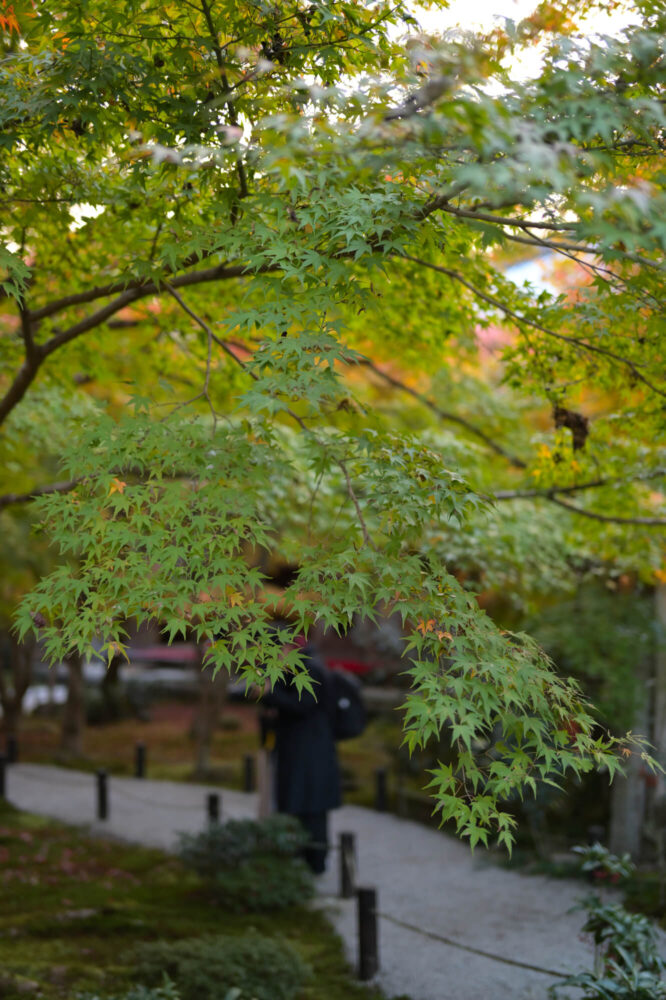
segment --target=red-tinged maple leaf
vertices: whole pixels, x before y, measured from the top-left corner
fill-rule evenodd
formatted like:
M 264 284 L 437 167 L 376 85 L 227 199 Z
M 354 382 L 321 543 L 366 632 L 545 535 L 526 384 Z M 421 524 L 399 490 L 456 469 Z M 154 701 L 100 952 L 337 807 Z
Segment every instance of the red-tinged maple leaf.
M 0 13 L 0 26 L 11 34 L 14 30 L 18 34 L 20 34 L 20 28 L 14 9 L 13 5 L 9 5 L 3 4 L 3 9 L 4 13 Z
M 112 495 L 113 493 L 117 492 L 121 494 L 123 493 L 127 483 L 116 478 L 114 478 L 110 486 L 108 496 Z

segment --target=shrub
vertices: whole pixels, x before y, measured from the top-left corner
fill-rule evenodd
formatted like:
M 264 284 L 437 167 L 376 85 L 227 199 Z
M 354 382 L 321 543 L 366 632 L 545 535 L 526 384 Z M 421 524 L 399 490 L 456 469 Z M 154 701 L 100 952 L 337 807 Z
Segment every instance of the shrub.
M 655 928 L 645 916 L 631 913 L 618 903 L 605 903 L 595 896 L 589 896 L 579 905 L 588 915 L 582 931 L 592 934 L 595 945 L 595 967 L 593 971 L 565 978 L 562 983 L 549 988 L 550 996 L 557 999 L 559 987 L 573 987 L 583 991 L 584 1000 L 666 1000 L 666 984 L 661 977 L 666 964 L 658 954 Z
M 208 892 L 234 912 L 258 912 L 284 909 L 299 904 L 313 896 L 314 890 L 312 874 L 303 861 L 291 858 L 281 859 L 275 856 L 259 855 L 238 865 L 236 869 L 221 871 L 215 874 L 208 884 Z
M 636 968 L 629 970 L 611 963 L 605 975 L 586 972 L 563 980 L 563 984 L 583 991 L 582 1000 L 666 1000 L 666 983 L 657 975 L 648 971 Z M 551 989 L 551 996 L 556 997 L 557 993 Z
M 313 895 L 313 880 L 309 869 L 296 855 L 306 843 L 307 835 L 295 818 L 284 816 L 273 816 L 263 821 L 231 820 L 223 825 L 213 824 L 197 835 L 181 835 L 179 849 L 180 860 L 205 880 L 207 890 L 229 908 L 236 911 L 256 911 L 281 909 L 301 902 Z
M 175 984 L 182 1000 L 227 1000 L 228 995 L 255 1000 L 292 1000 L 299 992 L 311 972 L 291 947 L 283 941 L 253 934 L 241 936 L 213 936 L 175 941 L 160 941 L 140 946 L 135 953 L 136 976 L 150 985 L 158 982 L 166 974 Z
M 599 879 L 607 878 L 613 882 L 628 878 L 635 870 L 635 866 L 631 860 L 630 855 L 626 853 L 620 857 L 612 853 L 598 842 L 588 846 L 573 846 L 572 851 L 580 856 L 581 862 L 581 871 Z
M 121 995 L 107 996 L 103 1000 L 182 1000 L 181 994 L 178 991 L 175 986 L 167 977 L 163 977 L 162 985 L 151 988 L 141 985 L 134 986 Z M 84 994 L 78 996 L 78 1000 L 101 1000 L 100 995 Z
M 291 816 L 275 815 L 261 821 L 245 820 L 230 820 L 223 824 L 211 824 L 197 835 L 181 834 L 179 840 L 179 854 L 183 863 L 203 877 L 207 878 L 224 868 L 233 869 L 240 863 L 258 855 L 272 855 L 280 857 L 295 857 L 307 843 L 307 834 L 299 822 Z

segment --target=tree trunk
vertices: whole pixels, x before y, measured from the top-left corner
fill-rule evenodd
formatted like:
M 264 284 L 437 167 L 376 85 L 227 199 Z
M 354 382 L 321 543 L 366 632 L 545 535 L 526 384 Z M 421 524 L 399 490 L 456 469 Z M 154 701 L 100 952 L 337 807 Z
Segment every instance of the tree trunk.
M 213 737 L 220 718 L 226 695 L 228 675 L 221 669 L 214 678 L 212 667 L 202 667 L 202 653 L 201 648 L 194 668 L 198 671 L 198 680 L 199 698 L 192 728 L 195 742 L 195 777 L 204 778 L 210 774 L 211 764 L 210 756 Z
M 645 767 L 638 754 L 634 754 L 624 762 L 625 775 L 614 777 L 611 789 L 611 811 L 609 837 L 609 849 L 616 854 L 629 853 L 636 862 L 640 859 L 644 848 L 643 840 L 647 806 L 646 781 Z M 636 666 L 636 683 L 638 691 L 638 700 L 632 730 L 636 734 L 646 736 L 649 731 L 650 712 L 649 683 L 651 670 L 649 661 L 644 661 Z
M 34 642 L 19 643 L 9 634 L 6 638 L 6 654 L 3 662 L 0 666 L 0 702 L 3 714 L 3 729 L 6 737 L 17 737 L 19 729 L 24 696 L 32 680 L 32 659 L 34 647 Z
M 81 656 L 77 653 L 73 653 L 64 660 L 68 668 L 68 695 L 64 710 L 62 725 L 60 751 L 61 755 L 67 757 L 77 757 L 83 754 L 83 734 L 85 722 L 85 708 L 83 670 Z
M 652 737 L 656 758 L 662 767 L 666 767 L 666 644 L 663 640 L 666 629 L 666 585 L 660 583 L 655 590 L 655 616 L 658 629 L 662 634 L 658 639 L 655 658 L 654 689 L 654 717 Z M 666 777 L 661 773 L 658 778 L 657 793 L 660 798 L 666 797 Z
M 666 782 L 663 774 L 653 774 L 635 753 L 625 763 L 626 777 L 614 779 L 612 791 L 610 848 L 614 853 L 629 852 L 636 861 L 648 852 L 654 858 L 662 839 L 664 804 L 666 800 Z M 658 640 L 655 649 L 652 672 L 646 662 L 638 666 L 637 686 L 644 697 L 638 709 L 632 730 L 638 735 L 648 736 L 654 748 L 653 754 L 662 767 L 666 766 L 666 645 Z M 655 587 L 654 600 L 655 621 L 659 630 L 666 631 L 666 585 Z
M 654 595 L 657 636 L 653 682 L 653 723 L 651 735 L 652 753 L 662 768 L 666 767 L 666 585 L 662 584 L 656 586 Z M 666 899 L 666 777 L 663 772 L 652 773 L 644 767 L 646 785 L 648 786 L 647 799 L 648 822 L 646 826 L 646 834 L 651 842 L 653 859 L 656 857 L 661 874 L 660 898 L 662 902 Z
M 109 664 L 101 682 L 100 689 L 103 706 L 103 721 L 112 721 L 120 717 L 120 668 L 125 658 L 121 656 L 114 656 Z

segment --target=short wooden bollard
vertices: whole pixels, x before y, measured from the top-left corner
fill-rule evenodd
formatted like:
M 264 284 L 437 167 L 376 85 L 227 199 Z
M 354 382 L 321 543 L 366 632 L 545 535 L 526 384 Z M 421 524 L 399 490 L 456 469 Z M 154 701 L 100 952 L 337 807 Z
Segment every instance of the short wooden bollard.
M 141 779 L 145 778 L 146 768 L 146 745 L 142 742 L 138 742 L 135 747 L 135 777 Z
M 386 768 L 378 768 L 375 772 L 375 780 L 376 784 L 375 791 L 375 810 L 382 812 L 387 811 L 388 807 L 388 798 L 387 783 L 388 773 Z
M 6 799 L 6 767 L 7 759 L 5 754 L 0 754 L 0 800 Z
M 254 754 L 246 754 L 244 757 L 244 788 L 245 792 L 252 792 L 255 790 L 256 780 L 256 771 Z
M 376 976 L 379 968 L 377 905 L 377 891 L 372 888 L 358 888 L 357 893 L 358 940 L 358 978 L 364 982 Z
M 9 764 L 17 763 L 19 755 L 18 742 L 16 735 L 11 735 L 7 737 L 6 744 L 6 762 Z
M 356 862 L 355 851 L 355 835 L 350 832 L 341 832 L 339 839 L 339 894 L 341 898 L 349 898 L 354 895 L 355 885 Z
M 96 772 L 97 790 L 97 818 L 100 820 L 106 820 L 108 817 L 108 775 L 106 770 L 101 769 Z
M 210 824 L 215 824 L 220 822 L 220 795 L 217 793 L 209 793 L 207 796 L 207 816 Z

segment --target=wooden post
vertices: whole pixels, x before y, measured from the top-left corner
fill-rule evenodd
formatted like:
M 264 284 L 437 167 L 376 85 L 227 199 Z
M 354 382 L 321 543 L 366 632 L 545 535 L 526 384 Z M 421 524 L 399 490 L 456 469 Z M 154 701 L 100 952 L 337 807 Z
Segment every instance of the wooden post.
M 405 788 L 404 776 L 398 768 L 396 776 L 396 812 L 399 817 L 407 817 L 408 813 L 407 798 Z
M 97 784 L 97 816 L 99 820 L 106 820 L 108 817 L 108 775 L 106 770 L 101 769 L 96 772 Z
M 375 976 L 379 968 L 377 915 L 377 891 L 372 888 L 358 888 L 357 893 L 358 937 L 358 978 L 363 981 L 367 981 Z
M 19 753 L 18 746 L 18 741 L 16 735 L 8 735 L 6 741 L 6 763 L 11 764 L 18 762 Z
M 145 778 L 146 764 L 146 747 L 144 742 L 138 742 L 135 747 L 135 777 L 141 779 Z
M 341 832 L 339 839 L 339 894 L 341 898 L 351 898 L 354 894 L 356 866 L 355 835 L 350 832 Z
M 388 807 L 387 780 L 387 768 L 378 768 L 375 772 L 375 779 L 376 783 L 375 792 L 375 810 L 382 812 L 387 811 Z
M 214 792 L 207 795 L 207 816 L 210 824 L 215 824 L 220 822 L 220 794 Z

